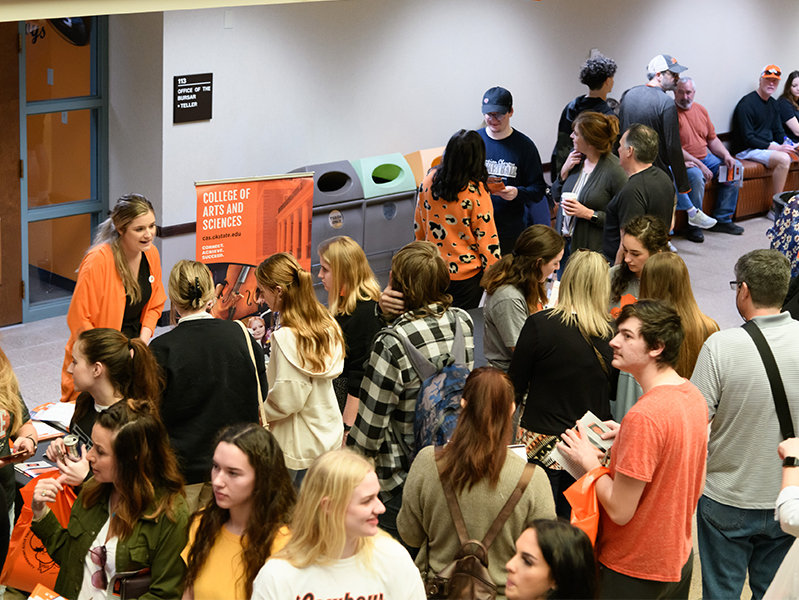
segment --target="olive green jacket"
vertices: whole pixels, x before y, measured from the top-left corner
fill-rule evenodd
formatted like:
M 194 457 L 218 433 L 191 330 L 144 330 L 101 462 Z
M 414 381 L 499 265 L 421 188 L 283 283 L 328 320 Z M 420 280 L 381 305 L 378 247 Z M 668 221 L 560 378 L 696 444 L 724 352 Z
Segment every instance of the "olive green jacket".
M 169 599 L 180 598 L 182 594 L 182 583 L 185 567 L 180 554 L 187 544 L 187 530 L 189 512 L 184 496 L 179 496 L 175 505 L 175 522 L 163 514 L 154 519 L 142 517 L 136 522 L 131 536 L 118 542 L 115 562 L 117 572 L 132 571 L 150 567 L 152 580 L 149 590 L 141 599 Z M 63 529 L 54 514 L 50 512 L 38 522 L 32 523 L 31 529 L 43 542 L 49 554 L 60 567 L 54 590 L 68 599 L 76 599 L 80 591 L 84 574 L 84 561 L 100 530 L 108 519 L 108 494 L 103 495 L 94 506 L 85 509 L 83 505 L 83 491 L 75 501 L 67 528 Z

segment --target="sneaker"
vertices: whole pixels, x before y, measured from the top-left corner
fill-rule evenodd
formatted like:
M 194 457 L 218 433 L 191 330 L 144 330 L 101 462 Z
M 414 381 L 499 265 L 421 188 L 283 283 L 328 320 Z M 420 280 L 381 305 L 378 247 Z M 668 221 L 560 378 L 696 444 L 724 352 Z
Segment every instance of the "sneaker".
M 694 227 L 689 227 L 685 235 L 686 239 L 695 243 L 700 243 L 704 242 L 704 236 L 701 229 Z
M 733 235 L 742 235 L 744 231 L 744 228 L 734 223 L 730 222 L 717 222 L 717 224 L 712 227 L 709 231 L 725 233 Z
M 676 254 L 677 252 L 678 254 L 678 249 L 675 247 L 671 241 L 668 241 L 668 247 L 671 252 Z
M 705 214 L 701 210 L 697 209 L 697 210 L 693 217 L 689 216 L 688 221 L 690 225 L 703 229 L 709 229 L 713 227 L 717 224 L 717 220 Z

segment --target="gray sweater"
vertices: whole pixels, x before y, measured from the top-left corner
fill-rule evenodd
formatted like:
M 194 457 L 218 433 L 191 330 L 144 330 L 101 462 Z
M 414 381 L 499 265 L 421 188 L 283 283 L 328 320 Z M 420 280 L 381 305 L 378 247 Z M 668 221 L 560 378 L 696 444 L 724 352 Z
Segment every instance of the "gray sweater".
M 435 449 L 429 445 L 421 451 L 412 464 L 404 489 L 402 507 L 397 519 L 398 531 L 407 545 L 421 548 L 415 562 L 423 573 L 429 569 L 433 575 L 453 561 L 456 553 L 460 548 L 460 543 L 438 473 L 435 461 Z M 505 565 L 515 552 L 515 541 L 534 519 L 556 519 L 552 493 L 547 475 L 541 467 L 536 467 L 534 474 L 519 502 L 489 549 L 489 571 L 498 588 L 498 600 L 504 599 L 504 589 L 507 576 Z M 507 451 L 497 488 L 491 488 L 487 480 L 481 481 L 469 490 L 456 494 L 469 537 L 481 541 L 519 481 L 526 462 L 511 451 Z
M 582 204 L 596 212 L 597 216 L 596 222 L 580 218 L 576 219 L 571 242 L 571 253 L 583 248 L 602 253 L 603 232 L 606 215 L 605 210 L 613 197 L 621 191 L 627 181 L 627 177 L 620 165 L 618 157 L 609 153 L 601 157 L 579 193 L 578 198 Z M 582 163 L 571 170 L 565 182 L 558 177 L 552 187 L 553 199 L 559 203 L 563 192 L 570 192 L 574 189 L 582 168 Z

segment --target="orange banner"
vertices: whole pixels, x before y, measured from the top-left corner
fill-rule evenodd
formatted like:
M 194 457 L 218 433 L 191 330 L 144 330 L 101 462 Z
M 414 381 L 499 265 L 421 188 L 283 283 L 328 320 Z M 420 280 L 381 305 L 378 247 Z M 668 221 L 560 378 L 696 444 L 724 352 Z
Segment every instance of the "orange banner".
M 256 265 L 275 252 L 291 252 L 305 269 L 311 269 L 311 239 L 313 196 L 313 174 L 303 173 L 260 178 L 204 182 L 196 182 L 197 209 L 196 258 L 203 263 L 234 263 L 244 265 Z
M 197 205 L 196 260 L 209 265 L 214 279 L 217 300 L 211 313 L 218 318 L 239 319 L 260 314 L 269 309 L 264 305 L 258 305 L 256 294 L 255 267 L 266 258 L 278 252 L 290 252 L 305 270 L 310 270 L 312 242 L 313 173 L 300 173 L 287 175 L 248 179 L 202 182 L 195 182 Z

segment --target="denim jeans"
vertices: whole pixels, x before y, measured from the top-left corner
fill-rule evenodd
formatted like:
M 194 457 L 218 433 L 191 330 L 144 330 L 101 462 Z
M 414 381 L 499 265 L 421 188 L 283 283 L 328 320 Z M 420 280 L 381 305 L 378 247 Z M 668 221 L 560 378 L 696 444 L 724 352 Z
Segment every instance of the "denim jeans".
M 686 194 L 678 194 L 677 210 L 687 210 L 693 206 L 701 210 L 706 185 L 701 170 L 697 167 L 689 167 L 687 171 L 689 181 L 691 185 L 691 191 Z M 729 223 L 736 209 L 739 189 L 735 183 L 731 182 L 720 185 L 716 202 L 712 215 L 717 221 Z M 718 175 L 718 171 L 722 161 L 709 151 L 702 163 L 713 173 L 714 177 Z
M 781 530 L 779 522 L 774 520 L 774 509 L 742 509 L 717 502 L 703 495 L 699 501 L 697 511 L 697 527 L 702 576 L 703 598 L 708 599 L 740 598 L 747 572 L 753 600 L 761 599 L 795 539 Z

